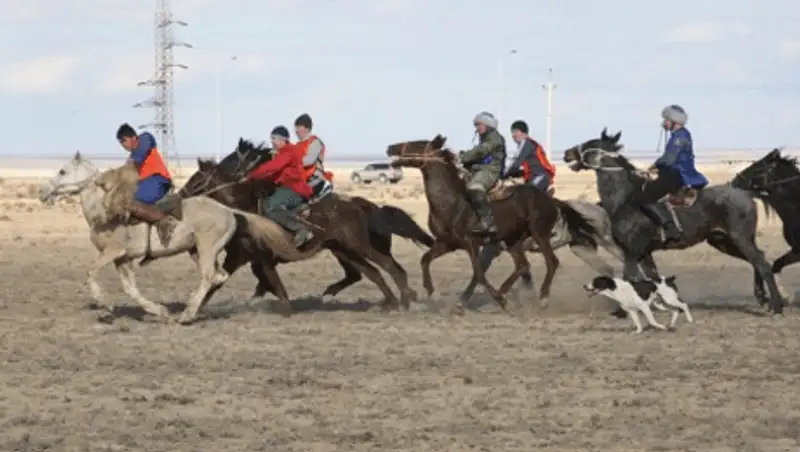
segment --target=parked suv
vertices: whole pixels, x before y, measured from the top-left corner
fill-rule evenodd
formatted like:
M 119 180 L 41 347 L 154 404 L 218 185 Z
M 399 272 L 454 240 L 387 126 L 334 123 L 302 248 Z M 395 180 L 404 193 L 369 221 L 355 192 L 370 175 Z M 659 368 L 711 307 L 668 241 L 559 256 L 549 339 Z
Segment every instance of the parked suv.
M 393 167 L 387 163 L 374 163 L 366 165 L 362 170 L 352 171 L 350 178 L 353 183 L 363 183 L 367 184 L 376 181 L 384 184 L 389 183 L 396 183 L 403 179 L 402 169 Z

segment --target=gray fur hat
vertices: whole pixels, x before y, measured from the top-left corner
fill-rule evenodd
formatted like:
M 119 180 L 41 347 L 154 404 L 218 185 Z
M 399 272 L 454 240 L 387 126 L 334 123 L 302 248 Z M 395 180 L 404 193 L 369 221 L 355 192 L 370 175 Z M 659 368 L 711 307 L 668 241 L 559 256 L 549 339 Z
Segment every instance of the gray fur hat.
M 669 120 L 681 125 L 686 125 L 688 119 L 688 115 L 682 107 L 678 105 L 669 105 L 663 109 L 661 115 L 662 119 Z
M 486 126 L 494 129 L 498 129 L 498 121 L 496 117 L 491 113 L 484 111 L 482 111 L 475 116 L 473 123 L 478 124 L 482 124 Z

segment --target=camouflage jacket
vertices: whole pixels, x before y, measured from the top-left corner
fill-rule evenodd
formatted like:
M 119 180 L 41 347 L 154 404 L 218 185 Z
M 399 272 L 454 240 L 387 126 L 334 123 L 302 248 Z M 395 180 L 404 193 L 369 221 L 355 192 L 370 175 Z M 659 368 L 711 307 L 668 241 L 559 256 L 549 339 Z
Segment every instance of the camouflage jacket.
M 497 130 L 491 129 L 483 135 L 479 137 L 479 144 L 469 150 L 462 151 L 460 155 L 462 163 L 473 172 L 481 170 L 485 170 L 495 173 L 499 176 L 502 172 L 506 156 L 506 146 L 504 138 Z

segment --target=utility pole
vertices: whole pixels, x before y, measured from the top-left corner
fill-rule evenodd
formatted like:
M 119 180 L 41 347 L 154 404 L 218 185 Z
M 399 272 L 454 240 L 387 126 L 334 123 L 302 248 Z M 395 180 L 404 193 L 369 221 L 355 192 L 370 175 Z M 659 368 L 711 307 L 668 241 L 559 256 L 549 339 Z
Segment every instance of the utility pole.
M 188 69 L 187 65 L 174 63 L 173 47 L 193 48 L 190 44 L 175 39 L 173 35 L 173 25 L 188 26 L 186 22 L 174 20 L 168 0 L 157 0 L 155 15 L 155 68 L 154 75 L 151 79 L 138 83 L 137 86 L 154 87 L 154 95 L 147 100 L 134 104 L 133 108 L 156 108 L 156 113 L 153 121 L 139 127 L 155 131 L 158 137 L 159 148 L 167 162 L 171 158 L 175 159 L 180 167 L 180 162 L 175 143 L 174 118 L 174 68 Z
M 557 86 L 553 81 L 553 71 L 551 67 L 548 71 L 548 78 L 547 83 L 541 86 L 547 91 L 546 131 L 546 153 L 548 160 L 552 161 L 551 157 L 552 149 L 552 138 L 553 104 L 553 93 Z
M 237 56 L 232 55 L 224 60 L 218 57 L 216 64 L 215 85 L 215 105 L 216 127 L 216 152 L 215 154 L 217 163 L 221 161 L 221 150 L 222 146 L 221 142 L 222 128 L 222 79 L 223 63 L 237 60 Z

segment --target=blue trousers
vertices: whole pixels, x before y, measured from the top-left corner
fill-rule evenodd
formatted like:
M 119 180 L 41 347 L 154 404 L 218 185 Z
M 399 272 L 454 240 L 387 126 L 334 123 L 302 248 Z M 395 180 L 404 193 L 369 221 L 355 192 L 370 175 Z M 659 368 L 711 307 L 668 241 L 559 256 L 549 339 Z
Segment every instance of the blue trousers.
M 166 196 L 171 188 L 172 185 L 170 181 L 162 176 L 158 175 L 153 175 L 139 182 L 137 190 L 134 196 L 134 199 L 139 202 L 150 205 L 154 204 Z

